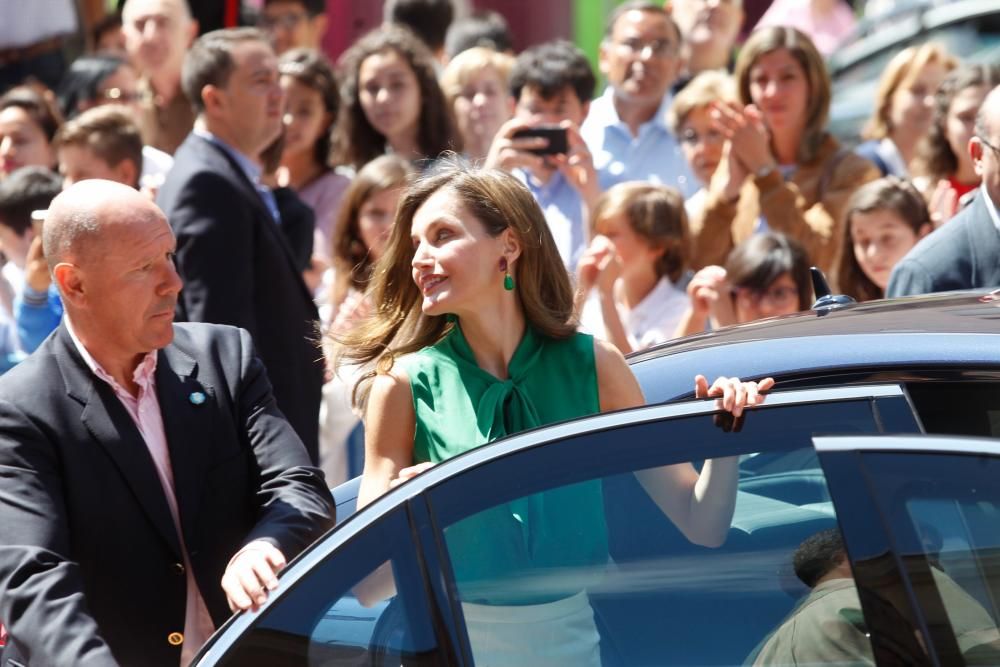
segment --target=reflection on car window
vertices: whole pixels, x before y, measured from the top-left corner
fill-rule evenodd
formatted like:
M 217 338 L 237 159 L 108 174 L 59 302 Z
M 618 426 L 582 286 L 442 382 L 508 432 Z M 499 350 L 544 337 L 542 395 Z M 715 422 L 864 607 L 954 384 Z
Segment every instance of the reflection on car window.
M 996 482 L 1000 469 L 1000 460 L 986 456 L 930 454 L 870 454 L 865 456 L 865 464 L 880 480 L 876 493 L 891 522 L 899 553 L 914 585 L 914 589 L 927 617 L 931 633 L 947 632 L 952 644 L 968 665 L 1000 665 L 1000 631 L 996 628 L 1000 615 L 1000 487 Z
M 1000 437 L 1000 382 L 922 382 L 909 384 L 907 390 L 927 433 L 992 437 Z
M 397 510 L 338 550 L 336 556 L 315 567 L 275 604 L 261 614 L 260 618 L 230 650 L 219 664 L 246 667 L 267 665 L 325 667 L 379 667 L 439 664 L 443 661 L 429 620 L 430 615 L 409 536 L 409 529 L 401 510 Z M 392 599 L 375 602 L 364 598 L 365 581 L 377 570 L 390 576 L 398 593 Z
M 845 664 L 864 664 L 872 656 L 853 582 L 843 571 L 844 558 L 804 584 L 791 560 L 805 539 L 836 529 L 836 515 L 810 438 L 813 433 L 873 432 L 875 427 L 868 402 L 849 402 L 752 411 L 740 433 L 723 433 L 708 415 L 630 427 L 583 436 L 521 454 L 492 469 L 488 484 L 470 472 L 467 480 L 437 489 L 431 503 L 443 521 L 445 542 L 476 664 L 491 664 L 511 646 L 530 646 L 540 664 L 661 665 L 732 665 L 755 660 L 764 644 L 821 585 L 834 578 L 837 595 L 826 603 L 837 611 L 812 633 L 812 645 L 822 636 L 854 638 L 854 653 L 840 653 Z M 739 456 L 739 480 L 734 519 L 721 548 L 692 545 L 660 512 L 635 474 L 662 465 L 725 456 Z M 598 655 L 580 655 L 574 647 L 596 644 Z M 758 664 L 783 664 L 776 658 Z

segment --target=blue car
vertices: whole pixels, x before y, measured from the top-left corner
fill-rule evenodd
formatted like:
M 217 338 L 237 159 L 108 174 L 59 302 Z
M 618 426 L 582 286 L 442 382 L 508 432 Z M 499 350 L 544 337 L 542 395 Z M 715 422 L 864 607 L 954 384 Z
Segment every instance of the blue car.
M 469 639 L 463 601 L 518 599 L 554 600 L 585 592 L 600 635 L 600 660 L 604 666 L 793 664 L 775 656 L 798 655 L 799 664 L 918 665 L 1000 664 L 1000 344 L 1000 294 L 962 293 L 851 305 L 769 320 L 676 341 L 629 358 L 649 405 L 544 427 L 476 449 L 432 468 L 354 514 L 356 480 L 336 489 L 340 524 L 287 567 L 276 590 L 259 612 L 237 615 L 215 634 L 194 663 L 200 665 L 483 665 Z M 721 547 L 698 546 L 690 541 L 664 516 L 638 479 L 643 470 L 736 456 L 739 476 L 734 517 Z M 525 534 L 500 553 L 474 549 L 468 535 L 510 534 L 519 509 L 583 487 L 600 487 L 599 502 L 564 507 L 552 535 Z M 774 378 L 779 382 L 764 404 L 736 421 L 711 401 L 693 399 L 694 374 Z M 821 584 L 802 577 L 803 545 L 832 535 L 843 543 L 842 566 Z M 396 595 L 376 602 L 358 594 L 371 579 L 391 575 Z M 537 665 L 550 664 L 559 647 L 539 642 Z M 608 555 L 598 566 L 580 551 L 596 542 Z M 546 542 L 564 545 L 545 558 L 525 559 Z M 816 602 L 830 580 L 838 595 Z M 485 561 L 477 576 L 467 576 L 468 564 Z M 829 617 L 816 622 L 815 610 L 826 609 Z

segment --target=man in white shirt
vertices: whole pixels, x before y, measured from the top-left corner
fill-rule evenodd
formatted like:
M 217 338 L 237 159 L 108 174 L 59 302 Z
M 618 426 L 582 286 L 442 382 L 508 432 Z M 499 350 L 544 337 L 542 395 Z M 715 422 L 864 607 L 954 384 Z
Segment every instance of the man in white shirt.
M 540 44 L 520 54 L 510 74 L 510 91 L 515 103 L 514 118 L 501 127 L 492 143 L 485 164 L 508 170 L 525 183 L 541 207 L 565 265 L 572 273 L 589 240 L 588 222 L 590 210 L 601 193 L 592 159 L 579 130 L 579 125 L 587 115 L 595 83 L 595 77 L 585 55 L 573 43 L 560 40 Z M 566 153 L 542 154 L 533 151 L 548 148 L 545 138 L 520 138 L 517 133 L 540 127 L 559 127 L 566 136 Z
M 606 34 L 600 48 L 600 69 L 609 82 L 603 95 L 592 102 L 588 116 L 582 127 L 582 134 L 592 154 L 602 190 L 624 181 L 643 180 L 675 187 L 687 198 L 695 193 L 700 185 L 691 172 L 667 123 L 666 115 L 671 103 L 669 91 L 681 69 L 681 35 L 671 17 L 661 6 L 647 2 L 629 2 L 618 8 L 611 16 Z

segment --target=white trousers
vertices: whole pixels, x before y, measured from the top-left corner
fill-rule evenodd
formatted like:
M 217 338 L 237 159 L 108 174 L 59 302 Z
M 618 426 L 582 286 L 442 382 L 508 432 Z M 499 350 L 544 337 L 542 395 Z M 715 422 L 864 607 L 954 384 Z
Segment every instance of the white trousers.
M 601 663 L 599 644 L 600 638 L 586 591 L 570 597 L 546 604 L 509 606 L 462 603 L 474 660 L 477 667 L 525 667 L 532 665 L 551 667 L 599 667 Z

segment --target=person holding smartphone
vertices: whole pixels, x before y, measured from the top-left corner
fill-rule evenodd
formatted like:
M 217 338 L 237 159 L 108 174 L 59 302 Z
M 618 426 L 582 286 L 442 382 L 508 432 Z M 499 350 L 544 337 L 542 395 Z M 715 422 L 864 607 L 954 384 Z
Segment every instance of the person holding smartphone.
M 514 117 L 500 128 L 492 143 L 485 162 L 486 167 L 498 167 L 512 173 L 527 186 L 542 209 L 564 264 L 573 272 L 589 240 L 588 217 L 601 192 L 592 158 L 578 128 L 587 115 L 595 84 L 595 76 L 585 54 L 570 42 L 560 40 L 544 43 L 522 52 L 516 61 L 510 75 L 510 91 L 515 103 Z

